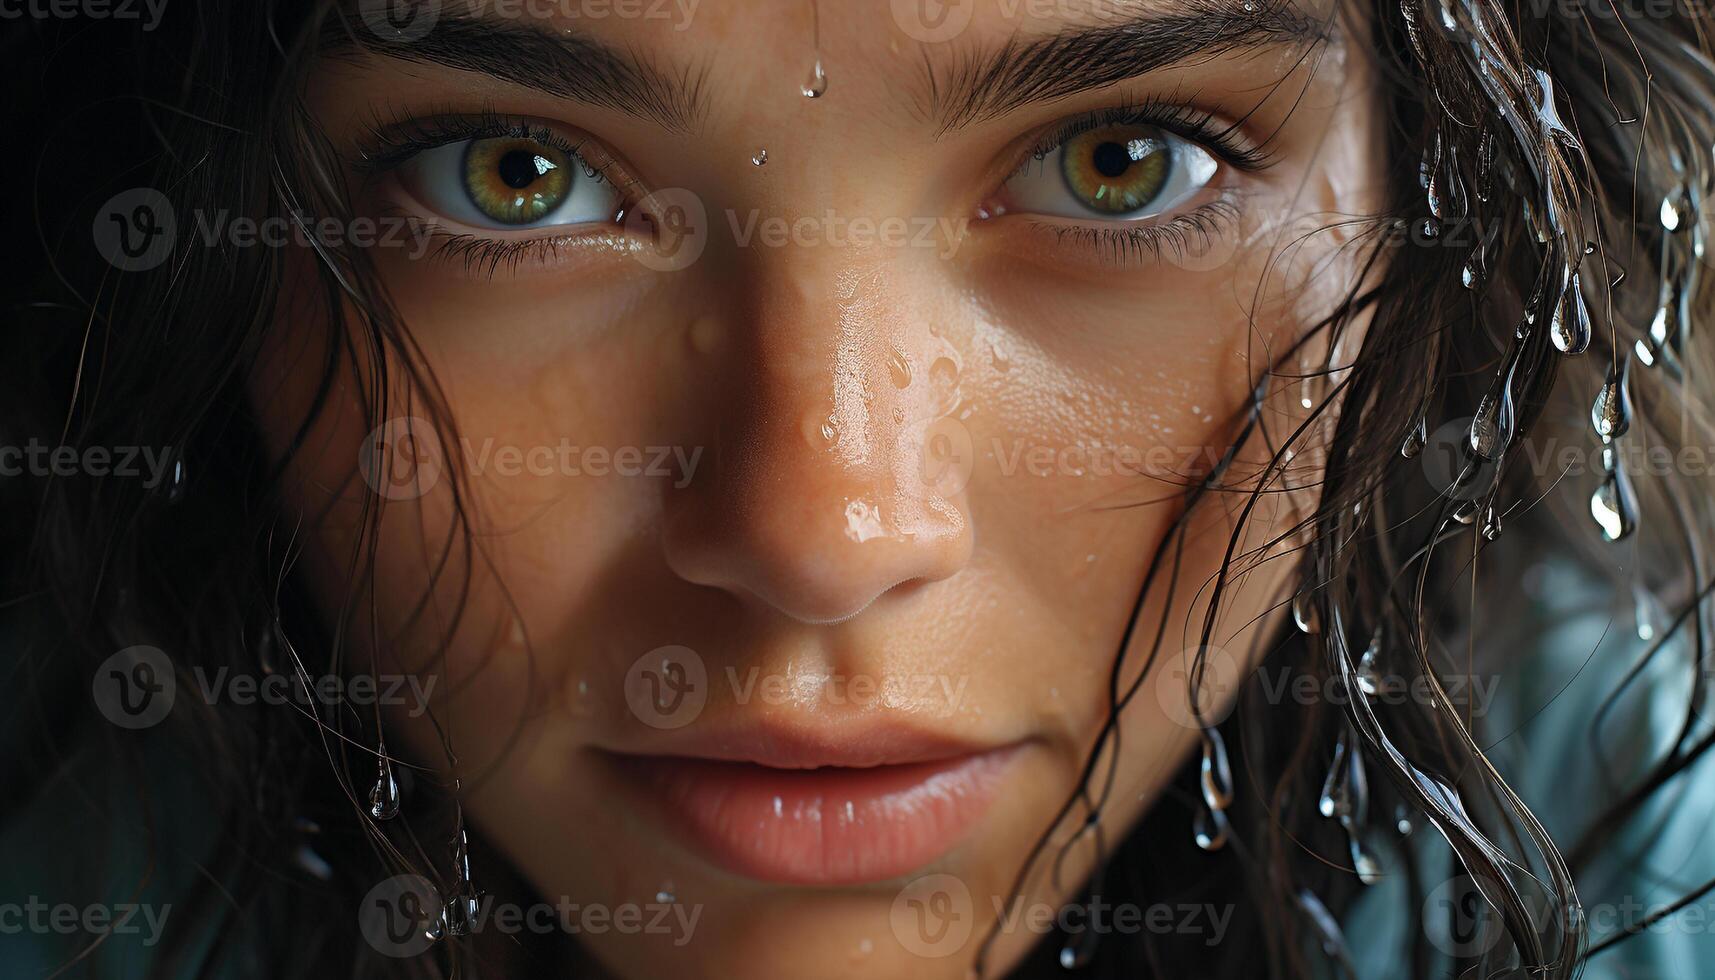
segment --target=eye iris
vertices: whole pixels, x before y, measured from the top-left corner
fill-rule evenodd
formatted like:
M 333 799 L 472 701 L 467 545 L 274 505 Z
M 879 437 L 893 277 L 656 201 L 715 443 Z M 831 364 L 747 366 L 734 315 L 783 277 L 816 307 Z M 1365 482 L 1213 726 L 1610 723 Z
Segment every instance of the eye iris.
M 1061 167 L 1065 183 L 1082 204 L 1097 212 L 1118 214 L 1138 210 L 1155 199 L 1166 185 L 1171 170 L 1172 154 L 1165 136 L 1155 127 L 1139 125 L 1116 125 L 1102 127 L 1077 135 L 1065 143 L 1061 151 Z
M 535 140 L 506 138 L 473 141 L 467 151 L 464 170 L 466 190 L 471 200 L 485 215 L 499 222 L 523 225 L 545 218 L 563 203 L 571 187 L 571 172 L 566 154 Z

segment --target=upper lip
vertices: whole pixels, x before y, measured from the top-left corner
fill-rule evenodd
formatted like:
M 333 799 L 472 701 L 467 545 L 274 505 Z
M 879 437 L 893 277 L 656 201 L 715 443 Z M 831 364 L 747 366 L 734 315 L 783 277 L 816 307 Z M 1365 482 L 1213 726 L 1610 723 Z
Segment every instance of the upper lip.
M 945 761 L 984 752 L 999 746 L 986 746 L 892 721 L 825 724 L 786 723 L 774 721 L 737 726 L 710 726 L 695 723 L 684 729 L 661 733 L 636 748 L 610 749 L 616 755 L 674 757 L 745 763 L 785 770 L 811 769 L 828 767 L 865 768 Z

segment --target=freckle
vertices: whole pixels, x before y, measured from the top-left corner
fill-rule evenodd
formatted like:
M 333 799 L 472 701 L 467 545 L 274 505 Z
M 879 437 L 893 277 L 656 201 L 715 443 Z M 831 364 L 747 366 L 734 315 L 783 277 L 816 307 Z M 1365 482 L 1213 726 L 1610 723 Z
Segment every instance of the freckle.
M 692 322 L 687 331 L 687 339 L 692 349 L 697 353 L 706 354 L 712 352 L 719 343 L 720 335 L 720 326 L 715 317 L 703 316 Z

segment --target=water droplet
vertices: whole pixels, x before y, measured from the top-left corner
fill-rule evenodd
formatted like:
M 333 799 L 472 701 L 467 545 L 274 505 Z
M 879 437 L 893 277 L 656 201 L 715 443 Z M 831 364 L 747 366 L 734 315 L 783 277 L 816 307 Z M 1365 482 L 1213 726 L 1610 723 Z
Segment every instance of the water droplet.
M 1350 850 L 1355 872 L 1361 883 L 1367 886 L 1372 885 L 1381 880 L 1383 873 L 1379 862 L 1360 839 L 1354 835 L 1350 842 Z
M 1193 823 L 1194 840 L 1198 847 L 1207 852 L 1219 851 L 1228 841 L 1230 828 L 1224 811 L 1210 809 L 1205 805 L 1198 808 Z
M 1468 258 L 1461 271 L 1461 281 L 1463 286 L 1468 289 L 1475 288 L 1480 278 L 1478 267 L 1478 255 L 1474 252 L 1472 256 Z
M 815 60 L 810 73 L 803 86 L 802 93 L 806 98 L 815 99 L 822 97 L 826 92 L 828 84 L 828 77 L 822 59 L 818 56 Z
M 1426 217 L 1419 223 L 1419 233 L 1425 239 L 1432 239 L 1437 238 L 1441 230 L 1439 222 L 1433 217 Z
M 1361 655 L 1355 669 L 1357 686 L 1365 695 L 1374 696 L 1380 692 L 1382 684 L 1378 663 L 1383 639 L 1383 629 L 1378 626 L 1372 635 L 1371 641 Z
M 165 497 L 168 503 L 177 503 L 185 497 L 187 490 L 187 472 L 183 458 L 175 458 L 173 462 L 172 471 L 166 486 Z
M 1334 818 L 1341 814 L 1346 806 L 1345 782 L 1348 770 L 1346 759 L 1349 748 L 1346 735 L 1343 731 L 1336 743 L 1333 760 L 1326 774 L 1318 800 L 1318 811 L 1324 818 Z
M 1689 227 L 1691 216 L 1689 206 L 1688 195 L 1684 188 L 1678 188 L 1666 195 L 1661 202 L 1659 217 L 1662 227 L 1668 232 L 1676 232 Z
M 1318 634 L 1321 627 L 1319 609 L 1310 590 L 1306 589 L 1295 594 L 1291 605 L 1294 622 L 1298 629 L 1305 634 Z
M 1093 961 L 1099 941 L 1100 933 L 1094 928 L 1087 926 L 1078 932 L 1069 936 L 1059 953 L 1059 963 L 1062 968 L 1068 970 L 1083 969 Z M 1086 916 L 1086 923 L 1091 920 Z
M 1209 807 L 1224 810 L 1231 805 L 1234 794 L 1230 767 L 1223 739 L 1218 731 L 1211 728 L 1204 731 L 1200 780 L 1203 799 Z
M 1414 458 L 1420 454 L 1427 442 L 1427 435 L 1426 414 L 1420 412 L 1413 426 L 1402 443 L 1400 451 L 1402 456 L 1406 458 Z
M 1472 421 L 1468 436 L 1468 446 L 1473 454 L 1483 460 L 1491 460 L 1506 449 L 1512 437 L 1515 426 L 1513 406 L 1509 388 L 1504 383 L 1499 394 L 1492 392 L 1484 396 Z
M 1550 338 L 1557 350 L 1566 355 L 1577 355 L 1587 350 L 1591 340 L 1591 325 L 1586 305 L 1579 286 L 1579 276 L 1574 272 L 1569 279 L 1550 324 Z
M 1408 836 L 1413 833 L 1414 827 L 1410 811 L 1406 804 L 1402 802 L 1396 806 L 1395 815 L 1395 826 L 1399 834 L 1403 836 Z
M 1243 0 L 1241 7 L 1245 13 L 1256 13 L 1260 9 L 1257 3 L 1252 0 Z
M 1502 534 L 1502 519 L 1496 508 L 1491 506 L 1486 510 L 1483 526 L 1481 532 L 1485 540 L 1494 541 Z
M 1459 29 L 1457 19 L 1450 0 L 1440 0 L 1439 7 L 1441 23 L 1445 30 L 1449 32 L 1455 32 Z
M 394 775 L 390 759 L 383 753 L 379 759 L 377 779 L 368 796 L 370 816 L 377 820 L 390 820 L 398 814 L 400 806 L 400 795 L 398 783 Z
M 655 902 L 663 904 L 671 904 L 676 902 L 676 898 L 673 881 L 669 880 L 663 882 L 659 888 L 655 896 Z
M 912 381 L 912 372 L 908 361 L 903 353 L 896 349 L 889 352 L 888 366 L 892 382 L 898 389 L 906 389 Z
M 759 167 L 765 166 L 768 162 L 769 156 L 767 148 L 761 148 L 750 158 L 753 165 Z
M 1591 415 L 1592 426 L 1605 443 L 1623 435 L 1629 430 L 1631 409 L 1629 398 L 1629 358 L 1610 365 L 1607 376 L 1592 406 Z
M 1636 503 L 1629 479 L 1623 466 L 1611 466 L 1607 474 L 1590 499 L 1590 512 L 1600 529 L 1605 540 L 1612 542 L 1622 540 L 1631 534 L 1636 528 Z

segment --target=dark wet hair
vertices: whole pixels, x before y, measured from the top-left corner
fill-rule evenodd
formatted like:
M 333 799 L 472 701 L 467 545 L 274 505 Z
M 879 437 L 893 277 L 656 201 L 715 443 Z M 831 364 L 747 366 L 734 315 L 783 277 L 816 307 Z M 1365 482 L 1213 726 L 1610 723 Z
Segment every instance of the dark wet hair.
M 1573 977 L 1587 944 L 1572 877 L 1709 744 L 1697 725 L 1706 690 L 1696 687 L 1679 740 L 1651 772 L 1618 777 L 1581 841 L 1553 841 L 1488 760 L 1456 697 L 1438 687 L 1432 704 L 1384 705 L 1363 696 L 1374 672 L 1435 683 L 1457 649 L 1504 674 L 1511 653 L 1474 624 L 1471 568 L 1497 569 L 1482 604 L 1518 608 L 1522 567 L 1549 554 L 1663 608 L 1647 659 L 1688 650 L 1690 672 L 1703 662 L 1708 611 L 1710 487 L 1684 473 L 1633 479 L 1623 466 L 1583 483 L 1529 465 L 1521 449 L 1531 437 L 1687 446 L 1710 428 L 1695 385 L 1710 359 L 1691 322 L 1709 305 L 1698 276 L 1715 125 L 1715 88 L 1701 3 L 1629 17 L 1599 1 L 1505 6 L 1482 0 L 1433 0 L 1342 11 L 1342 26 L 1379 53 L 1387 107 L 1388 213 L 1348 224 L 1364 276 L 1343 304 L 1262 377 L 1224 462 L 1184 492 L 1178 532 L 1202 506 L 1231 505 L 1243 516 L 1288 485 L 1303 490 L 1301 458 L 1321 460 L 1316 510 L 1279 537 L 1293 545 L 1295 630 L 1268 637 L 1260 662 L 1331 685 L 1347 697 L 1272 705 L 1248 685 L 1230 719 L 1207 728 L 1204 752 L 1103 863 L 1083 894 L 1145 904 L 1179 896 L 1233 904 L 1235 941 L 1210 949 L 1201 936 L 1071 937 L 1043 944 L 1019 972 L 1057 971 L 1063 955 L 1095 975 L 1311 977 L 1352 973 L 1336 923 L 1360 890 L 1361 857 L 1388 851 L 1408 877 L 1415 946 L 1397 960 L 1431 976 L 1422 897 L 1439 879 L 1392 827 L 1400 820 L 1438 832 L 1506 927 L 1502 943 L 1453 967 L 1487 977 L 1509 964 L 1540 978 Z M 94 895 L 145 883 L 159 866 L 201 869 L 174 889 L 175 919 L 152 967 L 156 975 L 434 975 L 477 960 L 455 935 L 421 959 L 390 960 L 365 947 L 350 909 L 383 875 L 411 871 L 456 894 L 456 808 L 426 772 L 417 772 L 408 815 L 384 827 L 367 814 L 380 734 L 374 716 L 348 709 L 317 716 L 231 704 L 195 705 L 145 734 L 116 730 L 90 704 L 91 675 L 116 650 L 144 643 L 170 650 L 177 670 L 344 672 L 343 626 L 314 616 L 293 564 L 305 527 L 285 515 L 283 475 L 311 420 L 281 456 L 264 451 L 246 383 L 264 333 L 281 328 L 281 251 L 181 246 L 154 271 L 116 274 L 86 243 L 95 206 L 124 187 L 156 187 L 180 212 L 350 217 L 338 168 L 299 98 L 322 32 L 349 27 L 325 5 L 208 3 L 174 10 L 142 43 L 118 25 L 37 23 L 6 41 L 16 77 L 62 85 L 12 129 L 45 137 L 8 183 L 18 256 L 0 416 L 6 444 L 170 447 L 183 469 L 163 486 L 79 476 L 4 481 L 8 705 L 0 763 L 8 824 L 95 758 L 128 778 L 75 796 L 120 851 L 149 854 L 138 882 L 114 882 L 106 861 L 81 885 Z M 360 251 L 330 248 L 290 299 L 331 323 L 316 411 L 342 363 L 375 380 L 402 371 L 415 414 L 448 424 L 436 387 Z M 1050 873 L 1062 839 L 1106 806 L 1119 715 L 1141 663 L 1216 643 L 1214 610 L 1190 629 L 1135 620 L 1116 661 L 1104 743 L 1021 877 Z M 1181 532 L 1149 559 L 1143 591 L 1209 589 L 1215 601 L 1263 557 L 1236 533 L 1215 583 L 1180 580 Z M 1426 482 L 1419 452 L 1455 420 L 1457 462 L 1445 483 Z M 1316 395 L 1308 417 L 1284 429 L 1267 399 L 1283 383 Z M 470 556 L 462 527 L 441 543 L 441 574 L 463 576 Z M 378 381 L 362 398 L 377 424 L 408 397 Z M 367 554 L 346 555 L 356 587 L 346 612 L 366 601 Z M 182 820 L 207 829 L 192 855 L 166 830 Z M 1325 372 L 1288 369 L 1307 351 L 1331 352 Z M 1258 446 L 1270 461 L 1260 472 L 1237 463 Z M 100 963 L 100 950 L 82 949 L 66 965 Z M 1627 542 L 1620 573 L 1607 535 Z

